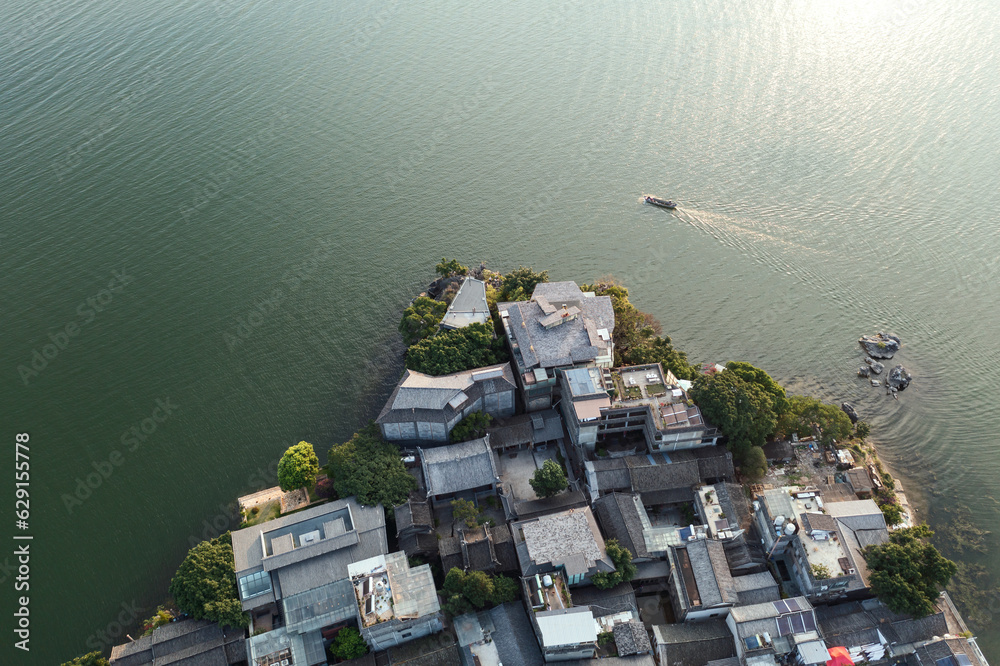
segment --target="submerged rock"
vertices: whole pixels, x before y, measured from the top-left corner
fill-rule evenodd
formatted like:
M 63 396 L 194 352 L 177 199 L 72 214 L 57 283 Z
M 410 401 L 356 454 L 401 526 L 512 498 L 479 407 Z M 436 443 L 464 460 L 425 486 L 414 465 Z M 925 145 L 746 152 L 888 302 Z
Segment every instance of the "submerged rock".
M 872 358 L 878 358 L 887 359 L 892 358 L 895 353 L 901 347 L 901 342 L 898 336 L 881 332 L 879 332 L 874 335 L 867 335 L 863 336 L 859 339 L 859 343 Z
M 858 376 L 866 378 L 870 376 L 871 372 L 871 368 L 867 366 L 861 366 L 858 370 Z
M 886 382 L 888 386 L 900 391 L 905 390 L 911 381 L 912 377 L 911 373 L 901 365 L 897 365 L 889 371 Z
M 843 402 L 841 408 L 849 418 L 854 425 L 859 421 L 859 417 L 854 407 L 849 403 Z
M 884 369 L 884 365 L 879 362 L 873 362 L 870 367 L 871 372 L 876 375 L 881 374 Z

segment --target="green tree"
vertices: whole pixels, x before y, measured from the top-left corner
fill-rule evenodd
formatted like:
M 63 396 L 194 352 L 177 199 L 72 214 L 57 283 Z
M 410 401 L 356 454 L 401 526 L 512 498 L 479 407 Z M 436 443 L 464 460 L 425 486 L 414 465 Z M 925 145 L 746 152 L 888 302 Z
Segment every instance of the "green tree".
M 487 366 L 505 362 L 508 358 L 503 337 L 495 338 L 492 327 L 486 324 L 474 323 L 466 327 L 441 332 L 429 338 L 420 341 L 410 347 L 406 354 L 406 365 L 408 369 L 431 375 L 438 376 Z
M 190 550 L 178 569 L 169 586 L 169 593 L 175 600 L 179 609 L 195 619 L 206 619 L 224 626 L 241 627 L 248 625 L 248 618 L 243 611 L 237 594 L 234 557 L 230 534 L 227 532 L 219 537 L 199 544 Z
M 747 449 L 741 460 L 741 470 L 744 476 L 751 482 L 756 482 L 762 479 L 767 472 L 768 466 L 766 456 L 761 447 L 754 446 Z
M 330 478 L 339 497 L 355 496 L 362 505 L 372 506 L 380 503 L 385 507 L 396 506 L 405 502 L 410 492 L 416 488 L 416 481 L 407 471 L 401 460 L 398 446 L 382 440 L 377 424 L 371 423 L 354 435 L 348 442 L 335 445 L 329 451 L 327 469 Z
M 951 578 L 958 571 L 955 563 L 943 557 L 929 541 L 933 533 L 925 524 L 914 527 L 900 529 L 892 532 L 887 543 L 866 548 L 864 554 L 870 574 L 869 579 L 872 592 L 894 612 L 911 614 L 916 617 L 922 617 L 934 612 L 934 604 L 939 595 L 939 588 L 947 585 Z
M 541 468 L 536 469 L 533 475 L 529 481 L 530 485 L 536 494 L 541 498 L 546 498 L 554 495 L 564 490 L 568 487 L 567 477 L 561 466 L 555 461 L 549 459 L 544 462 Z
M 811 564 L 812 572 L 815 579 L 820 580 L 824 580 L 830 578 L 831 574 L 829 569 L 826 565 L 820 564 Z
M 903 515 L 902 508 L 894 491 L 888 487 L 884 487 L 877 490 L 874 494 L 874 500 L 881 510 L 884 516 L 887 525 L 892 526 L 901 523 L 903 519 Z
M 813 426 L 819 430 L 822 445 L 831 444 L 834 440 L 843 441 L 849 438 L 853 427 L 848 416 L 838 407 L 823 402 L 810 396 L 801 396 L 793 395 L 788 399 L 789 409 L 779 418 L 776 430 L 782 437 L 787 437 L 796 432 L 801 438 L 812 435 Z
M 517 597 L 519 586 L 516 580 L 502 575 L 498 575 L 493 578 L 494 593 L 491 602 L 496 605 L 502 604 L 512 601 Z
M 405 309 L 398 328 L 406 345 L 410 346 L 423 339 L 430 337 L 435 333 L 447 310 L 447 303 L 423 296 L 414 300 L 410 306 Z
M 750 447 L 763 445 L 767 437 L 774 432 L 777 422 L 777 417 L 774 411 L 771 396 L 755 383 L 747 382 L 728 369 L 713 375 L 702 375 L 696 380 L 689 393 L 699 406 L 704 417 L 727 437 L 729 449 L 741 460 L 747 456 Z
M 331 644 L 329 650 L 334 657 L 345 660 L 355 659 L 367 654 L 369 649 L 363 638 L 358 630 L 352 627 L 345 627 L 338 632 L 334 640 Z
M 467 267 L 461 264 L 455 259 L 449 260 L 443 257 L 441 263 L 437 264 L 435 268 L 436 273 L 442 277 L 446 278 L 455 275 L 467 275 L 468 271 Z
M 109 662 L 103 657 L 99 651 L 95 651 L 85 655 L 77 657 L 71 661 L 63 663 L 61 666 L 109 666 Z
M 548 271 L 537 273 L 533 269 L 522 266 L 503 276 L 501 288 L 497 297 L 498 302 L 509 302 L 529 300 L 537 284 L 549 281 Z
M 456 424 L 449 435 L 452 442 L 461 442 L 485 436 L 486 428 L 492 423 L 492 416 L 481 411 L 476 411 L 471 413 Z
M 746 362 L 730 361 L 726 366 L 727 370 L 735 374 L 745 381 L 757 385 L 771 397 L 773 410 L 778 417 L 788 411 L 789 407 L 785 389 L 779 384 L 765 371 Z
M 462 521 L 467 528 L 471 529 L 477 527 L 480 510 L 473 502 L 463 499 L 456 499 L 451 502 L 453 516 L 455 520 Z
M 470 603 L 477 608 L 485 606 L 493 597 L 495 593 L 494 585 L 491 577 L 482 571 L 474 570 L 467 573 L 463 587 L 463 594 Z
M 300 441 L 299 443 L 287 449 L 279 462 L 277 473 L 280 488 L 286 492 L 305 487 L 310 488 L 314 485 L 319 469 L 319 461 L 312 445 L 304 441 Z
M 443 590 L 447 595 L 462 594 L 466 578 L 466 574 L 463 570 L 453 566 L 447 573 L 443 585 Z
M 870 425 L 865 421 L 861 420 L 856 423 L 855 428 L 855 435 L 858 439 L 865 440 L 869 436 L 870 432 Z
M 593 584 L 600 589 L 607 589 L 615 586 L 623 582 L 627 582 L 633 579 L 638 569 L 632 561 L 632 553 L 626 548 L 620 545 L 616 539 L 609 539 L 605 545 L 607 554 L 616 568 L 614 572 L 596 572 L 592 577 Z
M 660 363 L 664 370 L 669 370 L 676 378 L 693 381 L 700 376 L 699 368 L 689 363 L 686 353 L 677 349 L 673 345 L 669 336 L 651 338 L 644 344 L 631 350 L 628 360 L 628 365 L 643 365 L 655 363 Z

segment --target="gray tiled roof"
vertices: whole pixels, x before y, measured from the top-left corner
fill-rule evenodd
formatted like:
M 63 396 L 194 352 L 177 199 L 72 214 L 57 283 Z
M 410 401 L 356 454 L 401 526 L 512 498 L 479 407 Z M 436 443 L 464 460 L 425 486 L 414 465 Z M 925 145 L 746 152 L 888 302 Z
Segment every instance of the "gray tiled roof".
M 531 301 L 498 303 L 498 310 L 508 312 L 510 331 L 519 347 L 526 371 L 538 367 L 548 368 L 565 366 L 591 361 L 607 351 L 610 344 L 597 336 L 597 330 L 606 329 L 610 337 L 614 327 L 614 314 L 611 300 L 608 296 L 585 297 L 573 281 L 537 284 Z M 541 304 L 546 302 L 558 309 L 565 305 L 569 307 L 579 307 L 581 316 L 546 330 L 539 322 L 547 315 Z
M 501 449 L 518 446 L 524 446 L 532 443 L 532 418 L 530 414 L 523 414 L 506 418 L 496 419 L 487 429 L 491 446 L 495 449 Z
M 519 520 L 525 520 L 550 514 L 574 508 L 582 508 L 587 506 L 586 496 L 582 492 L 576 491 L 568 491 L 546 498 L 517 502 L 514 508 Z
M 631 611 L 636 618 L 638 614 L 638 606 L 634 591 L 630 583 L 624 582 L 614 587 L 603 590 L 594 586 L 589 586 L 574 588 L 572 595 L 573 604 L 577 606 L 589 606 L 595 618 Z
M 495 461 L 487 437 L 456 444 L 419 450 L 428 496 L 443 496 L 467 490 L 496 484 L 498 475 Z
M 428 531 L 433 529 L 433 520 L 431 508 L 427 502 L 410 500 L 405 503 L 394 508 L 397 536 L 409 531 Z
M 492 544 L 487 528 L 481 526 L 471 530 L 464 530 L 460 543 L 463 554 L 464 565 L 467 570 L 493 571 L 496 565 Z
M 492 639 L 496 647 L 500 661 L 504 664 L 524 666 L 542 666 L 543 662 L 541 652 L 530 621 L 521 603 L 517 602 L 510 602 L 495 607 L 488 612 L 495 628 Z
M 734 581 L 729 569 L 722 543 L 714 540 L 703 539 L 689 542 L 686 547 L 697 586 L 702 606 L 710 607 L 722 604 L 735 604 L 739 600 Z
M 519 565 L 513 538 L 509 528 L 507 524 L 502 524 L 495 527 L 488 528 L 493 544 L 494 550 L 497 560 L 497 571 L 515 571 L 519 569 Z
M 486 394 L 499 393 L 513 390 L 516 385 L 514 375 L 509 362 L 440 376 L 433 376 L 410 370 L 406 371 L 376 419 L 376 423 L 404 423 L 416 420 L 446 423 L 459 414 L 462 408 Z M 499 376 L 476 381 L 473 376 L 498 370 Z
M 404 551 L 408 556 L 425 555 L 433 554 L 438 552 L 438 542 L 436 534 L 432 533 L 407 533 L 399 537 L 398 542 L 400 549 Z
M 614 625 L 613 633 L 619 656 L 629 656 L 635 654 L 641 654 L 651 652 L 651 646 L 649 637 L 643 624 L 636 620 Z
M 442 563 L 442 569 L 445 574 L 453 568 L 464 569 L 464 560 L 460 541 L 458 537 L 443 537 L 438 542 L 439 553 Z
M 744 576 L 733 577 L 734 588 L 737 594 L 739 605 L 750 605 L 779 600 L 781 596 L 779 587 L 777 583 L 768 571 Z
M 643 528 L 637 504 L 638 500 L 638 495 L 619 493 L 615 492 L 604 496 L 593 503 L 594 511 L 607 538 L 614 538 L 631 552 L 634 558 L 649 558 L 653 555 L 647 550 L 645 541 L 643 537 Z
M 222 628 L 217 624 L 203 620 L 185 620 L 167 624 L 155 629 L 152 634 L 127 644 L 116 646 L 112 649 L 111 662 L 114 666 L 164 666 L 177 663 L 193 666 L 216 666 L 234 663 L 246 658 L 243 628 Z
M 519 522 L 512 524 L 511 529 L 523 537 L 522 542 L 526 548 L 526 558 L 521 561 L 522 573 L 529 575 L 535 573 L 538 567 L 548 568 L 564 566 L 568 575 L 582 574 L 592 570 L 613 571 L 613 565 L 606 553 L 604 541 L 590 507 L 582 507 Z M 519 547 L 519 556 L 523 553 Z
M 654 625 L 653 630 L 661 666 L 703 666 L 710 661 L 735 657 L 736 653 L 733 637 L 724 620 L 718 619 L 712 619 L 704 621 L 663 625 Z

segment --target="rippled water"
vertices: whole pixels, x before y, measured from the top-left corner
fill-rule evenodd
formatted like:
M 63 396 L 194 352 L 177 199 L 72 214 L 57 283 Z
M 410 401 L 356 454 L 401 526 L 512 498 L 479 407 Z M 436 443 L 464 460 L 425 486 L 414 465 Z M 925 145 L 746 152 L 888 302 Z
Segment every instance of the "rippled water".
M 1000 359 L 997 215 L 999 211 L 998 6 L 985 2 L 933 3 L 924 0 L 541 4 L 518 0 L 488 7 L 439 2 L 280 3 L 231 0 L 167 4 L 56 0 L 46 3 L 8 2 L 0 40 L 0 237 L 5 319 L 0 390 L 8 433 L 32 433 L 32 663 L 53 663 L 124 639 L 117 616 L 152 615 L 189 543 L 228 527 L 232 499 L 274 477 L 271 466 L 286 446 L 305 438 L 322 451 L 374 415 L 401 368 L 395 322 L 443 254 L 505 270 L 523 264 L 548 268 L 554 278 L 586 280 L 613 273 L 696 361 L 748 359 L 799 391 L 854 402 L 934 527 L 943 527 L 949 509 L 966 504 L 980 527 L 996 526 L 1000 390 L 991 376 Z M 896 402 L 856 380 L 858 335 L 887 328 L 901 335 L 905 347 L 897 357 L 917 378 Z M 17 371 L 72 322 L 80 329 L 35 377 Z M 996 598 L 976 631 L 989 657 L 1000 659 Z M 130 435 L 167 397 L 178 407 L 137 445 Z M 677 214 L 639 205 L 647 191 L 681 200 Z M 116 451 L 122 456 L 96 488 L 86 488 Z M 102 295 L 115 270 L 132 277 L 120 290 Z M 970 556 L 1000 575 L 996 556 Z

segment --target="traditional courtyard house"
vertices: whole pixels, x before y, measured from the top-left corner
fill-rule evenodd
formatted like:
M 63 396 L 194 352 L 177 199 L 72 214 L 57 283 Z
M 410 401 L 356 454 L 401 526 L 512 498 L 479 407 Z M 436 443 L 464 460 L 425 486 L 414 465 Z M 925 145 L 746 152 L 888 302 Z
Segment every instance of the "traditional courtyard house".
M 505 363 L 441 376 L 433 376 L 410 370 L 406 371 L 376 420 L 385 439 L 405 445 L 412 444 L 427 446 L 447 443 L 452 429 L 463 418 L 474 412 L 480 411 L 495 417 L 509 417 L 514 415 L 516 382 L 509 363 Z
M 432 448 L 422 448 L 418 449 L 426 490 L 427 501 L 432 504 L 448 502 L 457 498 L 473 500 L 482 495 L 493 495 L 500 481 L 494 456 L 487 436 L 465 442 Z

